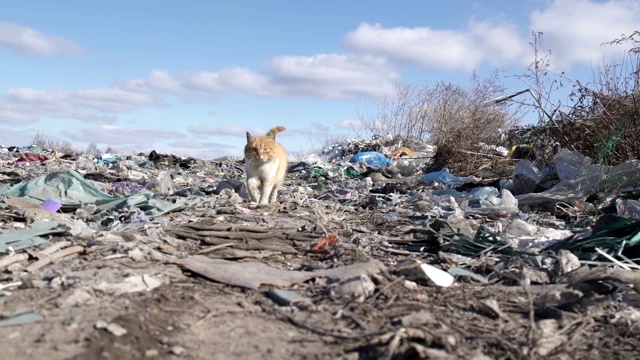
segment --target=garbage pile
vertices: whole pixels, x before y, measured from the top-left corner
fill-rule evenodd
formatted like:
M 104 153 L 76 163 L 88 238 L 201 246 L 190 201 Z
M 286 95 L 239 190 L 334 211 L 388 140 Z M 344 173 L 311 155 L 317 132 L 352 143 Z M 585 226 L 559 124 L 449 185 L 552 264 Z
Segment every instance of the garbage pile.
M 0 148 L 0 335 L 14 344 L 2 350 L 8 358 L 184 357 L 199 358 L 250 356 L 254 358 L 465 358 L 586 357 L 596 352 L 606 358 L 632 358 L 640 344 L 640 264 L 640 160 L 628 160 L 612 166 L 596 165 L 582 153 L 561 148 L 546 165 L 508 149 L 482 144 L 468 153 L 470 157 L 489 159 L 512 172 L 506 177 L 477 161 L 465 174 L 448 168 L 434 169 L 436 147 L 377 137 L 370 140 L 351 140 L 332 145 L 308 161 L 291 163 L 277 203 L 259 206 L 248 201 L 242 161 L 228 158 L 209 161 L 155 153 L 71 157 L 37 148 Z

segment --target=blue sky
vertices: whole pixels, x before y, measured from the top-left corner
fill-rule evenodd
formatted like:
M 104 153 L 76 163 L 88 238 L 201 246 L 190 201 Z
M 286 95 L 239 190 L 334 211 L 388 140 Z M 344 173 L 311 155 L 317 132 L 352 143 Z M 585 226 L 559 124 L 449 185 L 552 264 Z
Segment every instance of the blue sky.
M 595 65 L 622 57 L 623 47 L 601 47 L 603 43 L 640 29 L 640 2 L 633 0 L 597 1 L 582 0 L 480 1 L 357 0 L 345 1 L 255 1 L 153 0 L 67 1 L 3 0 L 0 18 L 0 145 L 28 145 L 37 131 L 55 140 L 69 141 L 82 151 L 92 142 L 104 150 L 108 145 L 119 151 L 157 151 L 208 159 L 226 155 L 241 156 L 247 130 L 258 135 L 279 124 L 288 128 L 278 139 L 292 153 L 322 146 L 326 139 L 351 134 L 351 129 L 358 128 L 358 109 L 377 104 L 386 95 L 391 95 L 394 82 L 417 84 L 442 80 L 465 85 L 474 69 L 482 76 L 502 68 L 505 75 L 524 73 L 532 58 L 531 31 L 544 31 L 544 49 L 551 49 L 553 68 L 588 83 Z M 510 77 L 504 81 L 511 91 L 521 90 L 524 84 Z

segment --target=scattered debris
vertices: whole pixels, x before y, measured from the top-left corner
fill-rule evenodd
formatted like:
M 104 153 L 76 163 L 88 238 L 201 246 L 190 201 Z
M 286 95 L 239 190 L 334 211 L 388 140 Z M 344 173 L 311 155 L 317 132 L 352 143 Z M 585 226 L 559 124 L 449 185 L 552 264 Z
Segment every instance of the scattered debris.
M 31 324 L 42 320 L 45 318 L 41 315 L 27 311 L 20 311 L 16 312 L 7 314 L 0 314 L 0 327 L 14 326 L 17 325 Z
M 425 274 L 435 285 L 443 287 L 448 287 L 452 285 L 454 281 L 454 277 L 450 274 L 429 264 L 421 264 L 420 267 L 424 272 Z
M 194 272 L 213 280 L 231 285 L 244 287 L 257 290 L 263 284 L 285 287 L 319 277 L 324 277 L 339 280 L 368 273 L 375 274 L 382 270 L 384 266 L 376 260 L 372 259 L 365 263 L 360 263 L 338 268 L 317 270 L 312 272 L 306 271 L 292 271 L 273 268 L 259 262 L 249 262 L 241 263 L 219 259 L 212 259 L 201 256 L 191 256 L 184 259 L 175 260 L 175 262 Z
M 117 337 L 120 337 L 126 334 L 127 334 L 127 330 L 121 326 L 115 323 L 108 323 L 102 320 L 97 322 L 96 321 L 95 328 L 100 329 L 104 329 L 110 333 Z
M 236 159 L 199 160 L 155 153 L 67 158 L 40 149 L 37 156 L 19 149 L 0 151 L 0 302 L 6 310 L 0 317 L 0 336 L 39 344 L 8 349 L 9 358 L 45 357 L 56 347 L 64 357 L 136 357 L 191 356 L 214 340 L 217 353 L 239 358 L 262 352 L 270 357 L 357 358 L 460 358 L 587 357 L 591 347 L 610 357 L 630 357 L 638 342 L 627 335 L 638 325 L 640 236 L 640 162 L 628 159 L 606 167 L 579 152 L 562 149 L 553 156 L 537 156 L 538 147 L 528 144 L 511 148 L 484 144 L 455 152 L 475 159 L 462 174 L 459 167 L 434 169 L 435 157 L 449 154 L 430 145 L 377 138 L 341 142 L 290 166 L 277 203 L 259 207 L 248 202 L 242 163 Z M 600 340 L 603 335 L 630 346 L 614 349 Z

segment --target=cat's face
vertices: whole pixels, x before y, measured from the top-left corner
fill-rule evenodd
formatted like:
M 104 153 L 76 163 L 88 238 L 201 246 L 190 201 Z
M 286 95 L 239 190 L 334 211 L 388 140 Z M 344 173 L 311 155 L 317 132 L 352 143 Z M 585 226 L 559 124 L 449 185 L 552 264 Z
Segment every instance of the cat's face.
M 270 161 L 275 157 L 275 144 L 273 140 L 265 137 L 259 136 L 255 136 L 250 139 L 245 147 L 245 157 L 249 159 L 255 160 Z

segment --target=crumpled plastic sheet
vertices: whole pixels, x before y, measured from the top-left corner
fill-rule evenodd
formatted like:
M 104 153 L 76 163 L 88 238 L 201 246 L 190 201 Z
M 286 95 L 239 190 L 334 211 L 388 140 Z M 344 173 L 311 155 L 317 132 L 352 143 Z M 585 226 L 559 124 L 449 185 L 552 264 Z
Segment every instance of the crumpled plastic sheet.
M 39 200 L 43 202 L 50 199 L 54 199 L 60 202 L 64 206 L 79 206 L 84 203 L 94 203 L 99 200 L 112 199 L 114 198 L 101 190 L 91 182 L 83 178 L 81 174 L 71 169 L 60 169 L 50 173 L 16 185 L 8 189 L 0 189 L 0 197 L 6 198 L 23 197 Z
M 556 170 L 558 177 L 561 181 L 568 180 L 572 180 L 585 175 L 588 167 L 591 165 L 591 159 L 579 152 L 566 149 L 560 149 L 553 158 L 553 162 L 556 166 Z M 597 171 L 601 172 L 601 166 L 596 166 L 589 170 L 592 171 Z
M 349 163 L 356 163 L 363 162 L 372 167 L 379 168 L 390 166 L 393 162 L 388 158 L 381 153 L 372 151 L 366 152 L 359 152 L 349 159 Z
M 10 246 L 14 250 L 18 250 L 42 244 L 47 241 L 40 235 L 48 235 L 52 234 L 65 233 L 70 228 L 52 221 L 38 221 L 33 223 L 29 229 L 19 230 L 0 230 L 0 252 L 6 252 Z
M 127 206 L 134 206 L 140 208 L 148 216 L 157 216 L 183 209 L 190 205 L 194 205 L 207 199 L 206 197 L 193 195 L 178 198 L 175 202 L 164 200 L 157 195 L 147 191 L 125 197 L 114 197 L 102 191 L 92 182 L 85 179 L 75 170 L 57 170 L 51 173 L 11 187 L 0 188 L 0 197 L 6 198 L 23 197 L 38 200 L 43 202 L 50 199 L 54 199 L 62 204 L 64 208 L 77 208 L 85 204 L 96 204 L 100 210 L 112 210 L 121 209 Z
M 14 161 L 9 163 L 10 165 L 17 164 L 23 164 L 31 162 L 34 162 L 41 163 L 45 161 L 50 160 L 50 157 L 46 155 L 31 152 L 27 152 L 20 155 L 18 159 Z
M 112 184 L 113 190 L 116 193 L 122 195 L 129 195 L 132 193 L 136 193 L 143 189 L 143 186 L 139 184 L 127 181 L 118 181 L 120 182 L 115 182 Z
M 357 199 L 358 195 L 358 191 L 354 189 L 336 189 L 334 190 L 328 190 L 322 193 L 315 195 L 314 198 L 321 200 L 333 199 L 334 200 L 350 200 Z
M 529 205 L 553 205 L 559 202 L 565 202 L 570 203 L 584 199 L 591 194 L 603 192 L 610 193 L 616 189 L 635 188 L 640 187 L 640 160 L 631 160 L 611 167 L 603 168 L 603 172 L 590 172 L 586 175 L 575 179 L 562 181 L 544 192 L 536 193 L 523 194 L 516 197 L 520 206 Z
M 202 196 L 193 195 L 177 198 L 176 202 L 172 202 L 162 199 L 157 195 L 147 191 L 144 191 L 140 193 L 126 197 L 95 201 L 99 210 L 105 210 L 124 209 L 128 207 L 136 207 L 142 210 L 147 217 L 154 217 L 185 209 L 186 207 L 197 204 L 208 199 Z
M 481 200 L 480 204 L 485 206 L 475 207 L 470 207 L 466 201 L 460 206 L 464 212 L 468 214 L 475 214 L 489 216 L 493 215 L 494 216 L 504 217 L 518 213 L 518 201 L 507 189 L 501 189 L 499 201 L 495 206 L 489 203 Z
M 631 199 L 622 199 L 618 198 L 620 199 L 616 199 L 616 206 L 617 212 L 619 216 L 640 218 L 640 201 Z

